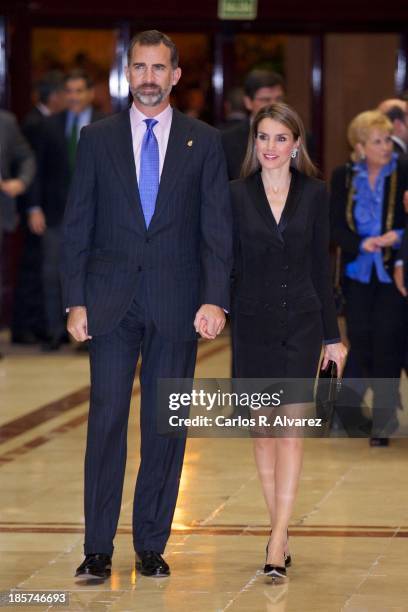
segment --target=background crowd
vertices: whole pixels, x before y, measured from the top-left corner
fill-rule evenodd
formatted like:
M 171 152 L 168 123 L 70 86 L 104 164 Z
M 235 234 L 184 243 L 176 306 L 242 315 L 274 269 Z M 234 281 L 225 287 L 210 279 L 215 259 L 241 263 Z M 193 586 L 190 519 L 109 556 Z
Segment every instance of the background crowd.
M 408 200 L 408 121 L 407 94 L 397 98 L 379 101 L 377 109 L 364 109 L 352 120 L 346 136 L 350 146 L 350 156 L 341 167 L 335 169 L 330 180 L 333 255 L 334 277 L 342 280 L 338 314 L 345 314 L 348 339 L 352 348 L 347 365 L 349 375 L 398 379 L 406 364 L 407 310 L 403 263 L 406 246 L 403 238 Z M 95 89 L 91 77 L 82 69 L 76 69 L 66 74 L 55 70 L 47 73 L 36 83 L 32 109 L 19 126 L 14 116 L 6 111 L 0 111 L 0 246 L 3 232 L 13 232 L 18 227 L 23 240 L 16 264 L 18 272 L 14 292 L 10 341 L 15 344 L 38 345 L 45 351 L 56 351 L 69 340 L 65 330 L 65 318 L 61 304 L 59 266 L 62 221 L 74 165 L 77 145 L 82 127 L 104 116 L 94 106 Z M 268 104 L 285 99 L 285 82 L 281 75 L 270 70 L 250 71 L 241 87 L 232 88 L 225 97 L 225 120 L 220 126 L 230 180 L 238 178 L 246 151 L 251 121 L 259 109 Z M 184 111 L 189 115 L 206 119 L 205 101 L 194 88 Z M 398 405 L 398 386 L 387 390 L 394 412 Z M 307 134 L 307 149 L 314 158 L 313 134 Z M 376 394 L 378 402 L 383 404 L 384 389 Z

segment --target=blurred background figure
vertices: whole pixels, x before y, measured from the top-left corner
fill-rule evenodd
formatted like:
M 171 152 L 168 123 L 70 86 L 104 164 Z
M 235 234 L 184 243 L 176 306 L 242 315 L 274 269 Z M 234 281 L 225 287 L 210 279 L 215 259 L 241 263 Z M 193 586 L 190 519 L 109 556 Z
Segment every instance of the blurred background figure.
M 44 118 L 64 110 L 66 105 L 64 87 L 64 76 L 61 71 L 56 70 L 48 72 L 35 84 L 33 94 L 33 107 L 26 116 L 21 124 L 27 138 L 29 134 L 31 126 L 36 125 Z
M 348 140 L 353 150 L 351 162 L 334 170 L 331 183 L 331 209 L 334 241 L 342 248 L 344 267 L 344 289 L 346 300 L 346 316 L 347 332 L 353 355 L 362 374 L 370 383 L 373 390 L 373 426 L 371 434 L 371 445 L 388 445 L 388 438 L 398 426 L 397 411 L 399 404 L 399 380 L 401 372 L 405 342 L 404 301 L 393 281 L 394 264 L 405 226 L 404 193 L 408 185 L 408 167 L 393 151 L 392 124 L 386 116 L 377 110 L 360 113 L 349 123 Z
M 207 103 L 205 93 L 198 84 L 197 86 L 191 87 L 185 92 L 185 114 L 193 118 L 199 119 L 203 121 L 210 122 L 210 115 L 207 109 Z
M 392 123 L 393 129 L 391 136 L 393 143 L 393 150 L 401 159 L 408 163 L 408 103 L 402 99 L 385 99 L 379 106 Z M 405 296 L 405 288 L 403 276 L 406 271 L 406 266 L 402 267 L 404 256 L 399 254 L 395 262 L 393 278 L 396 285 L 401 294 Z M 405 329 L 404 334 L 406 341 L 405 355 L 403 363 L 406 372 L 408 373 L 408 305 L 405 308 Z M 403 199 L 405 211 L 408 213 L 408 192 L 406 192 Z M 401 247 L 401 253 L 406 253 L 406 246 Z
M 408 104 L 405 100 L 397 98 L 391 98 L 383 100 L 376 109 L 385 114 L 390 120 L 393 127 L 393 131 L 391 137 L 394 143 L 394 153 L 406 155 L 408 152 Z
M 33 233 L 42 237 L 43 260 L 42 275 L 48 340 L 43 346 L 43 350 L 58 350 L 63 342 L 68 340 L 65 330 L 65 323 L 62 307 L 59 273 L 59 263 L 61 240 L 61 228 L 70 182 L 74 167 L 77 146 L 81 128 L 103 117 L 101 113 L 93 108 L 94 91 L 92 79 L 82 69 L 76 69 L 67 74 L 64 80 L 64 86 L 66 109 L 51 116 L 41 124 L 41 145 L 38 154 L 38 171 L 32 188 L 29 194 L 28 225 Z
M 250 122 L 256 114 L 262 107 L 275 102 L 283 101 L 284 97 L 284 82 L 282 76 L 275 72 L 268 70 L 257 69 L 250 72 L 245 79 L 244 88 L 244 97 L 243 99 L 245 107 L 248 112 L 248 117 L 239 122 L 231 128 L 224 131 L 222 135 L 222 140 L 226 157 L 228 173 L 230 180 L 239 178 L 248 143 L 250 128 Z
M 1 308 L 1 271 L 3 259 L 1 255 L 3 233 L 7 231 L 11 232 L 16 228 L 18 221 L 16 198 L 25 192 L 33 179 L 36 169 L 34 154 L 19 128 L 14 115 L 0 109 L 0 310 Z
M 26 215 L 30 199 L 25 193 L 19 200 L 18 204 L 22 222 L 22 249 L 18 267 L 11 326 L 11 339 L 14 344 L 32 344 L 46 340 L 46 328 L 42 279 L 42 241 L 41 236 L 35 233 L 28 222 L 32 215 Z M 42 144 L 43 122 L 45 118 L 64 110 L 65 106 L 64 77 L 61 71 L 51 71 L 43 76 L 36 84 L 33 93 L 34 106 L 26 116 L 22 123 L 22 130 L 33 150 L 38 161 Z
M 406 112 L 406 101 L 400 98 L 389 98 L 384 100 L 379 104 L 377 108 L 381 113 L 385 114 L 392 108 L 396 106 L 397 107 L 401 108 L 402 111 Z
M 225 121 L 217 125 L 218 129 L 225 130 L 233 127 L 247 119 L 247 113 L 244 101 L 244 91 L 242 87 L 234 87 L 228 91 L 224 103 L 224 111 Z

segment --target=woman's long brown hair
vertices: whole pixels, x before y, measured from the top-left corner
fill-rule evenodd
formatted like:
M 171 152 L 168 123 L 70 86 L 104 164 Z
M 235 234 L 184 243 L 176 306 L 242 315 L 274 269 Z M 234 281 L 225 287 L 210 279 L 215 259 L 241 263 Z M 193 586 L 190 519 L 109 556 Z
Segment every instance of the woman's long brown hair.
M 298 114 L 293 108 L 286 104 L 281 102 L 277 102 L 264 107 L 259 110 L 252 121 L 246 153 L 240 174 L 241 178 L 245 178 L 255 173 L 261 167 L 256 155 L 255 143 L 260 122 L 265 119 L 271 119 L 285 125 L 291 132 L 295 141 L 299 140 L 298 154 L 292 163 L 299 171 L 309 176 L 315 176 L 319 173 L 309 156 L 306 147 L 306 140 L 305 131 L 302 120 Z

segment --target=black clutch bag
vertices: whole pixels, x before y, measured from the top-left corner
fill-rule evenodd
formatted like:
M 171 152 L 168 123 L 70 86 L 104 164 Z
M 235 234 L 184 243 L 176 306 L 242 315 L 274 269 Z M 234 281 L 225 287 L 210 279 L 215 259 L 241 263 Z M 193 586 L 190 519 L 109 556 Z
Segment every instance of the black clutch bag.
M 332 430 L 337 398 L 341 389 L 341 380 L 338 376 L 336 363 L 331 360 L 325 370 L 320 370 L 317 384 L 316 395 L 316 413 L 317 417 L 322 419 L 322 431 L 324 436 L 328 436 Z

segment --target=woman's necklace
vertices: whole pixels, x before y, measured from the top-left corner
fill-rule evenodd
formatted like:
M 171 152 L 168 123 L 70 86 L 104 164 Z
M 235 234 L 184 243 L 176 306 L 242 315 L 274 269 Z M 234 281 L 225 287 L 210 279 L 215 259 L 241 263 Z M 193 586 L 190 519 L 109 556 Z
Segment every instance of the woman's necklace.
M 276 196 L 279 193 L 285 194 L 288 191 L 291 179 L 290 173 L 288 177 L 287 177 L 284 185 L 277 185 L 269 184 L 265 177 L 264 179 L 263 177 L 265 188 L 267 195 L 271 192 Z

